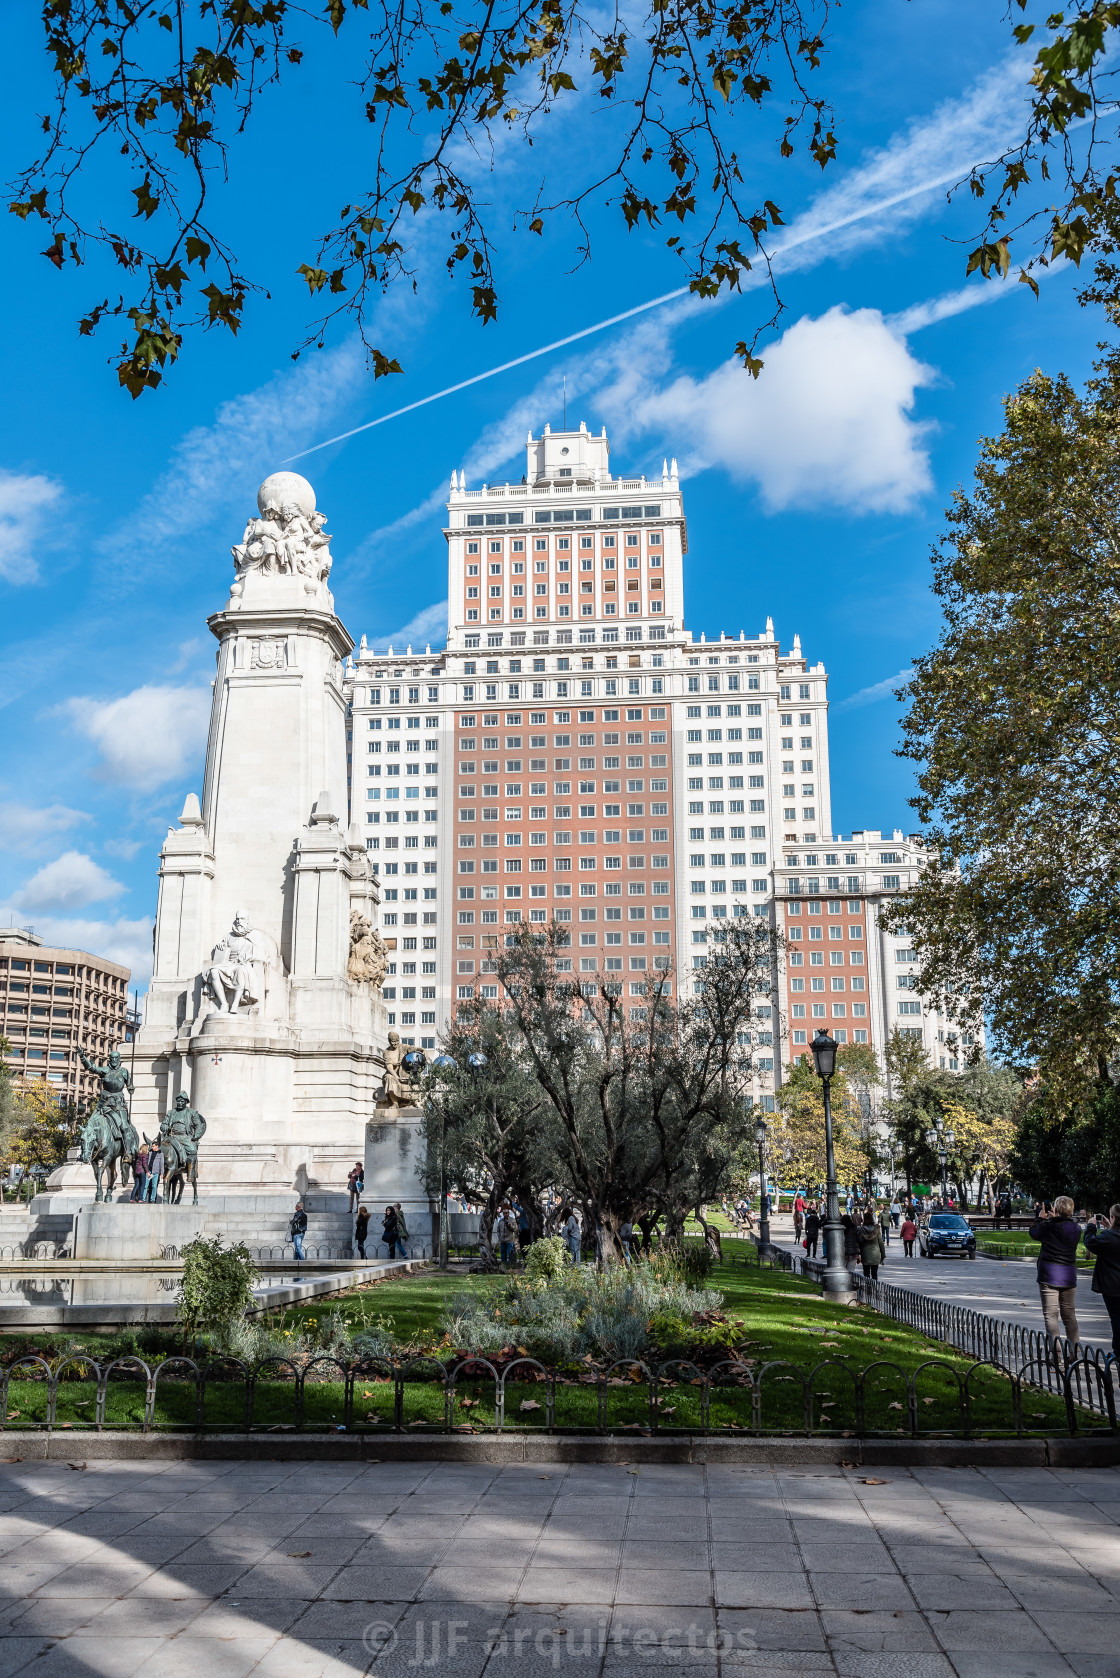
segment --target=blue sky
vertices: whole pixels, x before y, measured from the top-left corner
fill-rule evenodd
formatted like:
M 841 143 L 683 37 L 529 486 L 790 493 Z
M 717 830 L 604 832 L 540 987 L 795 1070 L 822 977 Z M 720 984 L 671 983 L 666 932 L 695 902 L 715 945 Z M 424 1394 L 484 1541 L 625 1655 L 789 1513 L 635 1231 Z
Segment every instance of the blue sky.
M 839 116 L 840 159 L 826 171 L 776 161 L 765 177 L 786 216 L 777 272 L 786 313 L 764 347 L 765 372 L 756 384 L 730 362 L 733 346 L 770 313 L 765 287 L 716 304 L 672 303 L 308 457 L 302 465 L 331 521 L 336 607 L 355 639 L 441 644 L 446 575 L 440 499 L 454 467 L 473 485 L 521 475 L 525 430 L 559 422 L 561 378 L 567 377 L 569 421 L 608 426 L 616 469 L 655 471 L 672 454 L 686 477 L 688 622 L 695 632 L 758 633 L 769 614 L 784 645 L 799 631 L 806 654 L 830 670 L 833 809 L 836 828 L 912 826 L 910 766 L 895 756 L 899 709 L 889 684 L 937 634 L 928 558 L 954 487 L 970 478 L 977 437 L 999 427 L 1001 397 L 1037 366 L 1085 378 L 1103 323 L 1077 306 L 1071 274 L 1054 272 L 1035 301 L 1025 286 L 964 281 L 964 254 L 977 217 L 965 199 L 947 206 L 942 180 L 1014 135 L 1025 75 L 996 4 L 986 17 L 965 0 L 879 0 L 838 12 L 824 79 Z M 271 298 L 252 302 L 243 334 L 199 338 L 159 392 L 134 403 L 116 387 L 113 334 L 79 339 L 74 320 L 112 281 L 94 270 L 59 276 L 36 254 L 44 240 L 14 217 L 0 216 L 3 406 L 0 412 L 0 692 L 5 738 L 0 808 L 0 924 L 10 919 L 125 960 L 146 977 L 159 843 L 188 790 L 199 789 L 213 659 L 205 617 L 225 600 L 231 557 L 259 481 L 286 458 L 338 433 L 674 288 L 681 273 L 657 234 L 626 234 L 611 211 L 592 216 L 592 261 L 572 272 L 571 238 L 561 227 L 540 238 L 507 232 L 526 160 L 514 146 L 499 150 L 487 191 L 501 238 L 503 308 L 497 324 L 482 329 L 444 272 L 436 229 L 419 227 L 420 292 L 381 304 L 378 337 L 406 372 L 375 384 L 346 328 L 293 363 L 309 310 L 296 265 L 313 254 L 313 235 L 360 181 L 369 127 L 336 93 L 346 42 L 313 52 L 289 91 L 266 100 L 258 129 L 235 156 L 219 214 Z M 5 157 L 29 157 L 48 94 L 32 8 L 14 8 L 3 21 L 7 63 L 21 65 L 0 120 Z M 555 123 L 534 169 L 595 147 L 591 116 L 578 106 Z

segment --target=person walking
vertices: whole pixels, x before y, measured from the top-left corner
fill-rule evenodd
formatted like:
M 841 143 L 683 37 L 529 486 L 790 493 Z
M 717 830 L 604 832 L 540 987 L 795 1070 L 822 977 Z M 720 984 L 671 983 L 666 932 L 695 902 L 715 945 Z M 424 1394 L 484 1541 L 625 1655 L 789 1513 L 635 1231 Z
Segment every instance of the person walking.
M 300 1199 L 296 1204 L 289 1227 L 289 1235 L 294 1247 L 294 1254 L 297 1261 L 304 1261 L 305 1256 L 303 1243 L 308 1224 L 307 1214 Z
M 1075 1306 L 1077 1277 L 1076 1256 L 1082 1228 L 1074 1219 L 1074 1201 L 1064 1194 L 1054 1200 L 1052 1212 L 1044 1212 L 1036 1218 L 1029 1231 L 1030 1238 L 1041 1243 L 1036 1272 L 1046 1332 L 1053 1342 L 1061 1338 L 1063 1329 L 1068 1340 L 1076 1347 L 1081 1341 Z
M 914 1242 L 918 1233 L 918 1228 L 912 1213 L 908 1211 L 900 1229 L 900 1233 L 904 1249 L 904 1256 L 913 1257 Z
M 146 1182 L 148 1167 L 148 1145 L 146 1141 L 141 1144 L 133 1163 L 133 1185 L 130 1197 L 131 1202 L 136 1203 L 144 1201 L 146 1197 Z
M 795 1242 L 801 1242 L 804 1226 L 806 1203 L 805 1198 L 799 1190 L 794 1200 L 793 1210 L 794 1230 Z
M 893 1194 L 890 1206 L 890 1218 L 893 1228 L 898 1229 L 900 1225 L 902 1212 L 902 1206 L 897 1194 Z
M 396 1248 L 398 1237 L 398 1230 L 396 1208 L 392 1205 L 387 1205 L 384 1212 L 382 1239 L 387 1248 L 388 1259 L 392 1260 L 396 1258 Z
M 365 1205 L 360 1205 L 355 1222 L 354 1238 L 359 1257 L 364 1260 L 366 1256 L 366 1244 L 370 1219 L 370 1215 Z
M 861 1263 L 861 1239 L 858 1225 L 850 1212 L 846 1212 L 841 1221 L 844 1233 L 844 1263 L 851 1272 Z
M 889 1244 L 891 1231 L 891 1214 L 885 1203 L 879 1212 L 878 1221 L 884 1251 L 884 1255 Z
M 1114 1356 L 1120 1361 L 1120 1203 L 1110 1207 L 1107 1222 L 1092 1220 L 1087 1223 L 1084 1235 L 1084 1244 L 1095 1260 L 1091 1284 L 1092 1291 L 1100 1295 L 1108 1312 L 1112 1329 L 1112 1343 Z
M 561 1215 L 562 1219 L 561 1233 L 570 1254 L 573 1264 L 578 1266 L 580 1262 L 582 1235 L 580 1223 L 573 1209 L 568 1206 Z
M 1009 1231 L 1012 1229 L 1012 1201 L 1009 1192 L 1004 1189 L 999 1196 L 996 1203 L 993 1222 L 993 1228 L 997 1230 L 1004 1221 Z
M 821 1218 L 815 1202 L 811 1202 L 808 1207 L 805 1219 L 805 1248 L 807 1256 L 816 1258 L 817 1254 L 817 1247 L 821 1229 Z
M 879 1266 L 885 1260 L 885 1250 L 879 1224 L 872 1209 L 869 1208 L 858 1230 L 859 1252 L 863 1275 L 877 1280 Z
M 397 1239 L 401 1259 L 408 1258 L 407 1243 L 410 1237 L 405 1214 L 400 1202 L 394 1204 L 394 1210 L 396 1215 Z
M 150 1203 L 161 1204 L 160 1187 L 164 1166 L 163 1154 L 158 1139 L 149 1150 L 145 1191 L 145 1198 Z
M 349 1196 L 348 1212 L 352 1214 L 360 1202 L 361 1196 L 364 1191 L 364 1167 L 361 1161 L 355 1163 L 348 1176 L 347 1185 Z
M 517 1222 L 510 1207 L 504 1205 L 500 1214 L 497 1231 L 500 1247 L 500 1262 L 513 1267 L 517 1254 Z
M 634 1235 L 634 1226 L 632 1220 L 627 1218 L 619 1228 L 619 1237 L 623 1253 L 624 1261 L 628 1266 L 632 1261 L 632 1247 Z

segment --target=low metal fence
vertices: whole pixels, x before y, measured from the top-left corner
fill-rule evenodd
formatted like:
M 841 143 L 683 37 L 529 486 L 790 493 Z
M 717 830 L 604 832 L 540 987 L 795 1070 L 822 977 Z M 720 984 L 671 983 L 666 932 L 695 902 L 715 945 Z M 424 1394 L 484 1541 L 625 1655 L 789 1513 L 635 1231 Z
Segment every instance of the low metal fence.
M 761 1366 L 731 1359 L 706 1369 L 684 1359 L 649 1365 L 637 1359 L 560 1371 L 525 1355 L 507 1363 L 470 1356 L 446 1364 L 432 1357 L 343 1359 L 324 1353 L 308 1359 L 272 1356 L 251 1364 L 232 1357 L 171 1357 L 153 1365 L 134 1355 L 103 1363 L 79 1352 L 52 1363 L 37 1353 L 18 1358 L 0 1374 L 0 1426 L 4 1429 L 182 1431 L 508 1432 L 724 1436 L 955 1437 L 1117 1434 L 1113 1356 L 1084 1354 L 1057 1365 L 1050 1347 L 1045 1358 L 1029 1357 L 1018 1367 L 987 1359 L 964 1368 L 934 1357 L 909 1372 L 887 1358 L 857 1369 L 838 1357 L 807 1367 L 779 1359 Z

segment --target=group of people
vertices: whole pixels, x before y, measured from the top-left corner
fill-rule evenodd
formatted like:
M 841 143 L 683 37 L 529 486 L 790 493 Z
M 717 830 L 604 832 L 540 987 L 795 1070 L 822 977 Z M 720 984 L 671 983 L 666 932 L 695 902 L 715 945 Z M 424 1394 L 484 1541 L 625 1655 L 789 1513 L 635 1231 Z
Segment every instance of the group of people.
M 146 1140 L 141 1143 L 132 1163 L 133 1177 L 133 1187 L 129 1198 L 131 1202 L 159 1203 L 161 1199 L 160 1189 L 164 1170 L 164 1156 L 158 1139 L 150 1145 Z
M 873 1278 L 877 1277 L 879 1267 L 885 1260 L 892 1233 L 897 1232 L 906 1256 L 912 1256 L 918 1232 L 919 1207 L 909 1198 L 905 1203 L 896 1196 L 880 1204 L 868 1199 L 862 1206 L 849 1194 L 846 1209 L 840 1220 L 844 1232 L 845 1264 L 850 1268 L 861 1267 L 864 1275 Z M 826 1210 L 818 1200 L 808 1198 L 800 1192 L 795 1196 L 793 1212 L 795 1238 L 809 1257 L 817 1257 L 826 1218 Z
M 1080 1331 L 1076 1313 L 1077 1253 L 1080 1242 L 1095 1260 L 1090 1289 L 1101 1297 L 1111 1321 L 1113 1351 L 1120 1359 L 1120 1204 L 1112 1205 L 1105 1217 L 1090 1217 L 1083 1230 L 1075 1217 L 1075 1203 L 1070 1196 L 1058 1196 L 1052 1203 L 1036 1202 L 1035 1219 L 1028 1234 L 1040 1244 L 1036 1272 L 1045 1330 L 1053 1340 L 1063 1336 L 1075 1346 L 1080 1345 Z
M 348 1176 L 349 1214 L 354 1216 L 354 1245 L 360 1258 L 365 1260 L 371 1214 L 362 1201 L 364 1190 L 364 1167 L 361 1161 L 355 1163 Z M 388 1259 L 406 1258 L 409 1233 L 405 1214 L 400 1202 L 385 1207 L 381 1240 L 386 1247 Z M 292 1242 L 296 1260 L 305 1261 L 304 1239 L 309 1225 L 307 1213 L 302 1199 L 297 1202 L 289 1227 L 289 1238 Z

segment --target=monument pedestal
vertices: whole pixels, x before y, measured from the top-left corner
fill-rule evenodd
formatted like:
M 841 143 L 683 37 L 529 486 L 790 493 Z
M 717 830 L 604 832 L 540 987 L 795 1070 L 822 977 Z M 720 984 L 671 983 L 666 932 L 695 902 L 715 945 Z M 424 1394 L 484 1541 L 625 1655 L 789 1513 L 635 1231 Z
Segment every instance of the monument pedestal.
M 93 1259 L 120 1262 L 143 1262 L 178 1256 L 183 1247 L 202 1235 L 208 1214 L 204 1207 L 171 1206 L 164 1204 L 104 1202 L 81 1206 L 76 1215 L 73 1257 L 78 1260 Z

